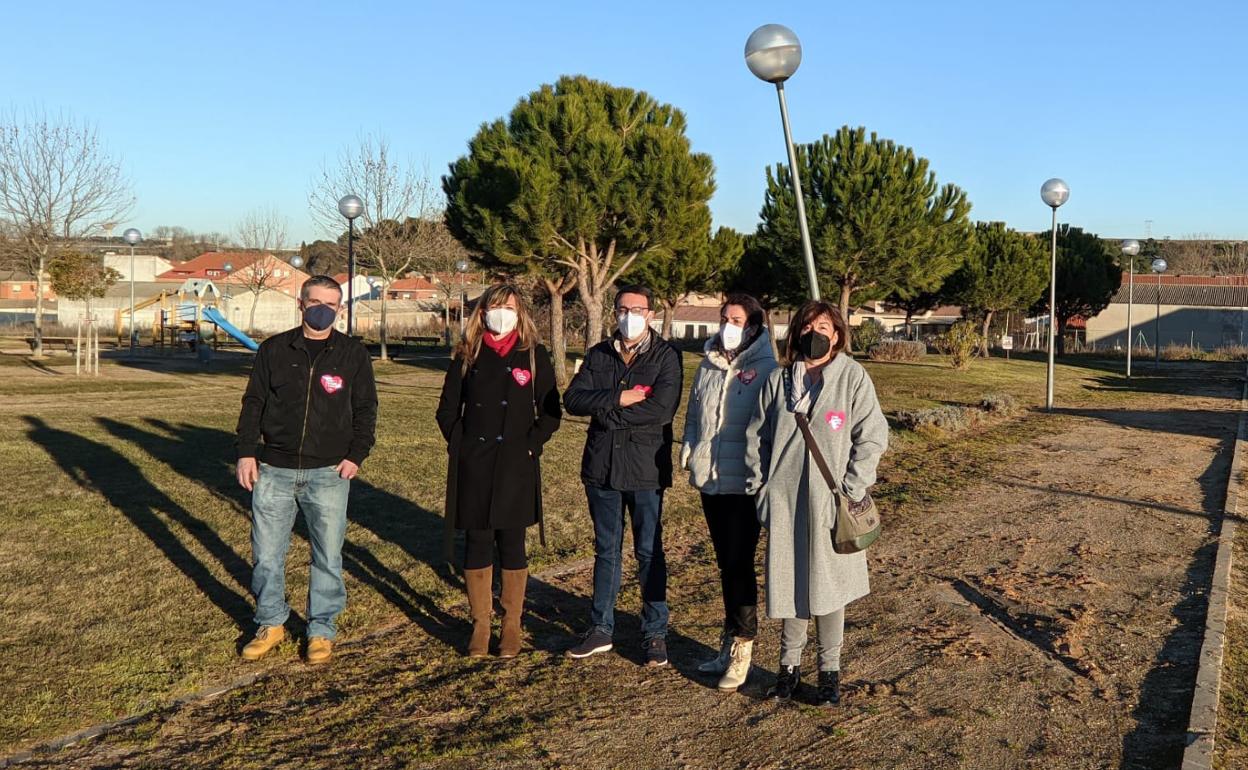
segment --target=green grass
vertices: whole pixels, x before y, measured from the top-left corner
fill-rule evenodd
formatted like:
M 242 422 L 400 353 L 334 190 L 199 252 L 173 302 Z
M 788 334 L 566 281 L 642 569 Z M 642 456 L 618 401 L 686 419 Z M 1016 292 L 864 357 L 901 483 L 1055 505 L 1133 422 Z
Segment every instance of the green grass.
M 0 633 L 0 748 L 10 749 L 155 707 L 170 699 L 256 670 L 237 659 L 238 646 L 250 631 L 248 496 L 234 483 L 232 435 L 246 370 L 223 360 L 203 374 L 181 361 L 142 369 L 106 362 L 100 378 L 77 378 L 58 360 L 46 370 L 8 365 L 0 386 L 0 470 L 7 482 L 0 514 L 0 588 L 5 624 Z M 344 561 L 350 599 L 339 626 L 345 640 L 400 621 L 441 629 L 462 593 L 440 559 L 446 448 L 432 421 L 442 372 L 402 363 L 377 365 L 381 404 L 377 446 L 354 489 Z M 959 437 L 931 438 L 900 431 L 881 471 L 880 498 L 889 510 L 940 497 L 991 467 L 1000 447 L 1052 429 L 1052 422 L 1034 414 Z M 866 363 L 887 413 L 945 403 L 976 404 L 986 391 L 1010 392 L 1027 408 L 1042 405 L 1045 367 L 1039 361 L 977 361 L 968 371 L 954 372 L 936 356 L 915 364 Z M 536 530 L 530 533 L 535 570 L 590 553 L 592 536 L 578 473 L 585 424 L 569 418 L 543 455 L 548 549 L 536 549 Z M 1058 403 L 1111 405 L 1132 397 L 1108 370 L 1083 365 L 1058 368 Z M 298 613 L 306 593 L 308 552 L 304 537 L 296 535 L 289 557 L 288 592 Z M 678 479 L 665 512 L 673 531 L 701 517 L 695 493 Z M 482 734 L 482 742 L 524 734 L 525 725 L 499 724 Z M 1165 390 L 1166 380 L 1137 380 L 1138 388 Z M 1230 370 L 1202 364 L 1207 375 L 1226 376 Z M 402 749 L 420 752 L 438 752 L 438 745 Z M 685 355 L 690 376 L 699 359 Z M 296 642 L 288 640 L 285 658 L 293 656 Z

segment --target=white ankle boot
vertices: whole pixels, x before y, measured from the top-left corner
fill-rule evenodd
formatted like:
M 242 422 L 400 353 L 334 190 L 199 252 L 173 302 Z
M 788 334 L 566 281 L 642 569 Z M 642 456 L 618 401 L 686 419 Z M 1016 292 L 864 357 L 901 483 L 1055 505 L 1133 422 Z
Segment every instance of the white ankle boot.
M 731 646 L 729 662 L 726 671 L 718 684 L 718 689 L 722 691 L 735 691 L 745 682 L 748 677 L 751 665 L 753 640 L 734 639 Z
M 721 636 L 721 646 L 717 656 L 699 665 L 697 671 L 704 673 L 722 674 L 726 672 L 728 668 L 733 644 L 733 637 L 726 633 Z

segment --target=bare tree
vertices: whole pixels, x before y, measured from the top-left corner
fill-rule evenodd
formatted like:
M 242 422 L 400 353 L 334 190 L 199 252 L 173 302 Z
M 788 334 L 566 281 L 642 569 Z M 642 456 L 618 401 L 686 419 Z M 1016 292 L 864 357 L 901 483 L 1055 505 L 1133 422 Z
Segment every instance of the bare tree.
M 255 314 L 261 295 L 279 287 L 284 280 L 289 277 L 291 268 L 274 254 L 284 248 L 287 236 L 287 220 L 272 207 L 262 207 L 249 212 L 237 226 L 238 238 L 244 250 L 255 258 L 247 264 L 238 266 L 229 279 L 230 283 L 243 287 L 253 296 L 249 315 L 248 332 L 255 335 Z
M 461 282 L 458 278 L 456 266 L 461 260 L 471 260 L 470 252 L 453 236 L 441 219 L 435 222 L 425 245 L 425 254 L 418 261 L 417 268 L 429 278 L 438 291 L 444 307 L 444 322 L 447 330 L 450 331 L 450 317 L 449 312 L 452 301 L 461 297 Z M 450 280 L 451 276 L 455 276 L 457 280 Z M 459 312 L 464 313 L 462 305 Z
M 363 200 L 364 210 L 356 223 L 357 237 L 355 246 L 358 264 L 365 270 L 380 277 L 382 282 L 380 329 L 380 359 L 387 360 L 387 286 L 417 267 L 439 240 L 442 206 L 437 188 L 426 173 L 418 173 L 412 163 L 394 158 L 387 139 L 363 136 L 356 146 L 346 148 L 339 154 L 336 165 L 325 164 L 313 180 L 309 194 L 309 205 L 312 216 L 330 237 L 335 239 L 341 235 L 345 223 L 337 207 L 338 199 L 351 192 Z
M 32 275 L 37 285 L 34 324 L 34 356 L 42 357 L 43 301 L 46 268 L 59 247 L 103 229 L 104 224 L 125 221 L 134 204 L 128 180 L 124 177 L 120 159 L 107 152 L 94 126 L 65 115 L 50 116 L 40 111 L 20 115 L 15 111 L 0 120 L 0 213 L 19 242 L 11 255 L 17 268 Z

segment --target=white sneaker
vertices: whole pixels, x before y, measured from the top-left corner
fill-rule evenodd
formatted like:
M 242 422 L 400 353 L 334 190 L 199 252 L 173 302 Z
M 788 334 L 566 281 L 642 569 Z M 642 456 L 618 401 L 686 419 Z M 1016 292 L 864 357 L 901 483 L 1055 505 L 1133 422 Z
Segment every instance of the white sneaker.
M 748 677 L 751 666 L 753 640 L 735 639 L 731 646 L 729 663 L 723 677 L 719 680 L 718 689 L 722 691 L 734 692 L 743 685 Z
M 721 646 L 717 656 L 698 665 L 697 670 L 702 673 L 723 674 L 728 668 L 733 642 L 733 637 L 725 632 L 721 637 Z

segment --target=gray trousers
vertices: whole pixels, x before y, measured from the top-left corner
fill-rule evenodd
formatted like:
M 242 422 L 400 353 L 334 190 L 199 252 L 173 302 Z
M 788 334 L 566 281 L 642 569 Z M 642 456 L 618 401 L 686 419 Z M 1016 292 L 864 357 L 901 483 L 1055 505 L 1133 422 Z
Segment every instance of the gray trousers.
M 832 613 L 815 617 L 816 631 L 819 654 L 818 666 L 820 671 L 840 671 L 840 656 L 844 634 L 844 608 Z M 780 666 L 800 666 L 802 653 L 808 639 L 809 619 L 797 618 L 784 618 L 783 623 L 780 662 Z

